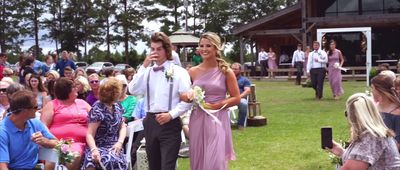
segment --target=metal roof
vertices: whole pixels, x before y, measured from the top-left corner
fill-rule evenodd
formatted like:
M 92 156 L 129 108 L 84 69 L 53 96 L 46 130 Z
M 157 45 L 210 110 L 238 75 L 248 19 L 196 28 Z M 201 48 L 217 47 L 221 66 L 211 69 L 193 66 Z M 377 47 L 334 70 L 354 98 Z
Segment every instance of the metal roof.
M 197 46 L 199 42 L 200 39 L 192 34 L 193 33 L 182 31 L 184 30 L 179 30 L 175 32 L 170 36 L 169 36 L 171 43 L 178 46 Z

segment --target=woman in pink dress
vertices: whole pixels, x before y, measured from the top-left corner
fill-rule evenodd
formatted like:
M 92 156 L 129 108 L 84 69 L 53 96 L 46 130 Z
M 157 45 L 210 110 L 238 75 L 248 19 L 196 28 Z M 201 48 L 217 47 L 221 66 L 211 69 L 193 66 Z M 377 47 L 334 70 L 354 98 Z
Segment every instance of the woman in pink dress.
M 344 58 L 340 50 L 336 49 L 336 43 L 333 39 L 330 42 L 330 49 L 328 52 L 328 77 L 333 96 L 335 100 L 339 100 L 341 95 L 343 94 L 342 81 L 342 77 L 341 70 L 337 67 L 342 67 L 342 66 L 344 62 Z
M 268 68 L 271 69 L 277 69 L 278 67 L 276 61 L 276 54 L 273 50 L 271 46 L 269 49 L 268 56 Z M 270 72 L 271 76 L 274 78 L 275 76 L 273 72 Z
M 66 167 L 71 170 L 75 170 L 79 169 L 81 164 L 82 158 L 86 144 L 87 122 L 88 113 L 91 108 L 89 104 L 85 101 L 77 98 L 77 89 L 75 86 L 73 81 L 67 78 L 63 77 L 56 81 L 54 89 L 56 98 L 44 106 L 41 117 L 41 121 L 48 127 L 51 133 L 59 139 L 73 139 L 72 150 L 79 153 L 79 156 L 70 164 Z M 47 164 L 45 169 L 50 168 L 48 169 L 54 168 L 54 164 Z
M 197 66 L 191 68 L 189 71 L 194 86 L 200 86 L 205 92 L 205 100 L 210 109 L 216 110 L 224 108 L 220 111 L 213 114 L 218 119 L 217 121 L 200 108 L 195 108 L 191 114 L 189 126 L 190 150 L 190 164 L 192 170 L 224 170 L 228 168 L 228 161 L 235 159 L 231 134 L 230 121 L 227 108 L 237 105 L 240 101 L 240 95 L 235 75 L 226 62 L 221 57 L 221 52 L 222 48 L 221 41 L 218 35 L 214 33 L 209 32 L 202 35 L 199 44 L 199 49 L 203 62 Z M 227 92 L 231 97 L 226 97 Z

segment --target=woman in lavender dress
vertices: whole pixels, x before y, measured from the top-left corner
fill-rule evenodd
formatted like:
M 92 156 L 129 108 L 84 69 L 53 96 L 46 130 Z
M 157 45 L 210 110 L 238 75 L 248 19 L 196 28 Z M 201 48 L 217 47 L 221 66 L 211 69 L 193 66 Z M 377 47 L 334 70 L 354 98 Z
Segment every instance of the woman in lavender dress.
M 122 92 L 122 85 L 120 81 L 115 78 L 109 78 L 100 85 L 99 97 L 99 101 L 95 102 L 88 116 L 89 120 L 88 130 L 86 138 L 87 144 L 88 145 L 85 150 L 85 159 L 83 163 L 82 169 L 95 169 L 104 165 L 105 169 L 110 170 L 124 170 L 128 169 L 127 163 L 123 151 L 122 145 L 126 136 L 126 125 L 123 120 L 122 114 L 125 112 L 121 104 L 117 102 L 121 92 Z
M 273 50 L 271 46 L 269 49 L 268 56 L 268 67 L 271 71 L 271 68 L 273 70 L 278 69 L 277 63 L 276 60 L 277 59 L 276 54 Z M 274 73 L 272 71 L 270 73 L 273 78 L 275 77 Z
M 342 77 L 341 70 L 337 67 L 342 67 L 344 60 L 343 56 L 340 50 L 336 49 L 336 43 L 333 39 L 330 42 L 330 49 L 328 52 L 328 77 L 330 85 L 333 95 L 334 99 L 336 100 L 340 99 L 340 97 L 344 92 L 342 86 Z
M 240 100 L 240 95 L 234 72 L 229 69 L 229 65 L 221 58 L 221 52 L 222 48 L 221 41 L 218 35 L 214 33 L 209 32 L 202 34 L 199 45 L 199 49 L 203 62 L 197 66 L 190 68 L 189 73 L 195 86 L 201 87 L 205 92 L 205 100 L 210 109 L 217 110 L 223 108 L 222 110 L 213 114 L 218 120 L 214 119 L 200 108 L 195 108 L 191 114 L 189 127 L 190 149 L 190 165 L 192 170 L 222 170 L 227 169 L 228 161 L 235 159 L 231 133 L 230 122 L 226 108 L 239 104 Z M 230 97 L 225 97 L 228 92 Z

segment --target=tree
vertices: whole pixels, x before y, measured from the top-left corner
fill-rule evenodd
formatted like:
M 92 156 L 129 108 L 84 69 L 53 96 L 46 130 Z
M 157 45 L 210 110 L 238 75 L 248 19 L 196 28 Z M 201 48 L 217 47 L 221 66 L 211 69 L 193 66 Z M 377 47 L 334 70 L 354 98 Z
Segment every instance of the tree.
M 10 50 L 12 49 L 17 51 L 15 52 L 20 52 L 20 50 L 19 46 L 24 42 L 19 36 L 27 33 L 27 29 L 23 27 L 22 26 L 20 21 L 23 20 L 24 15 L 23 14 L 24 8 L 22 8 L 23 6 L 22 2 L 18 0 L 1 0 L 0 15 L 0 44 L 1 52 L 7 52 L 5 51 Z
M 137 1 L 133 0 L 121 0 L 118 6 L 116 13 L 116 20 L 114 30 L 117 34 L 115 37 L 115 40 L 118 44 L 122 42 L 124 43 L 124 47 L 125 63 L 129 63 L 129 44 L 136 45 L 137 40 L 142 40 L 144 36 L 143 32 L 144 27 L 140 23 L 142 19 L 146 17 L 146 13 L 145 13 L 143 4 Z
M 24 14 L 23 12 L 24 18 L 24 25 L 28 30 L 28 34 L 26 34 L 30 37 L 34 37 L 35 42 L 35 46 L 34 55 L 38 58 L 40 54 L 39 39 L 39 30 L 41 27 L 40 18 L 45 11 L 45 5 L 46 1 L 44 0 L 32 0 L 30 1 L 21 1 L 21 4 L 24 8 Z
M 62 25 L 61 14 L 61 0 L 49 0 L 46 4 L 47 13 L 51 14 L 51 17 L 48 17 L 43 20 L 43 27 L 49 30 L 50 31 L 41 38 L 44 40 L 49 39 L 55 42 L 56 50 L 57 51 L 59 51 L 59 44 L 61 29 L 60 25 Z
M 95 18 L 95 26 L 96 28 L 99 32 L 98 36 L 96 37 L 98 41 L 96 44 L 100 45 L 102 44 L 106 44 L 107 50 L 106 60 L 109 60 L 111 56 L 110 49 L 110 47 L 113 43 L 113 36 L 111 32 L 113 26 L 113 22 L 112 18 L 115 17 L 115 11 L 117 7 L 115 1 L 111 0 L 94 0 L 94 3 L 93 8 L 96 14 L 97 14 Z

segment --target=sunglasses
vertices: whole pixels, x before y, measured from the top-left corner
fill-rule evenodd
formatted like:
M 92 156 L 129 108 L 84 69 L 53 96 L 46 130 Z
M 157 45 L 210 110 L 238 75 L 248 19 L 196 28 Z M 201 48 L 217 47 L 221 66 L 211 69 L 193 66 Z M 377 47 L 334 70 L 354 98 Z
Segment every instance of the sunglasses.
M 99 80 L 93 80 L 89 82 L 92 84 L 98 84 L 99 82 Z
M 6 93 L 6 88 L 2 88 L 1 87 L 0 92 L 5 93 Z
M 348 113 L 346 109 L 344 112 L 345 117 L 349 116 L 348 115 Z

